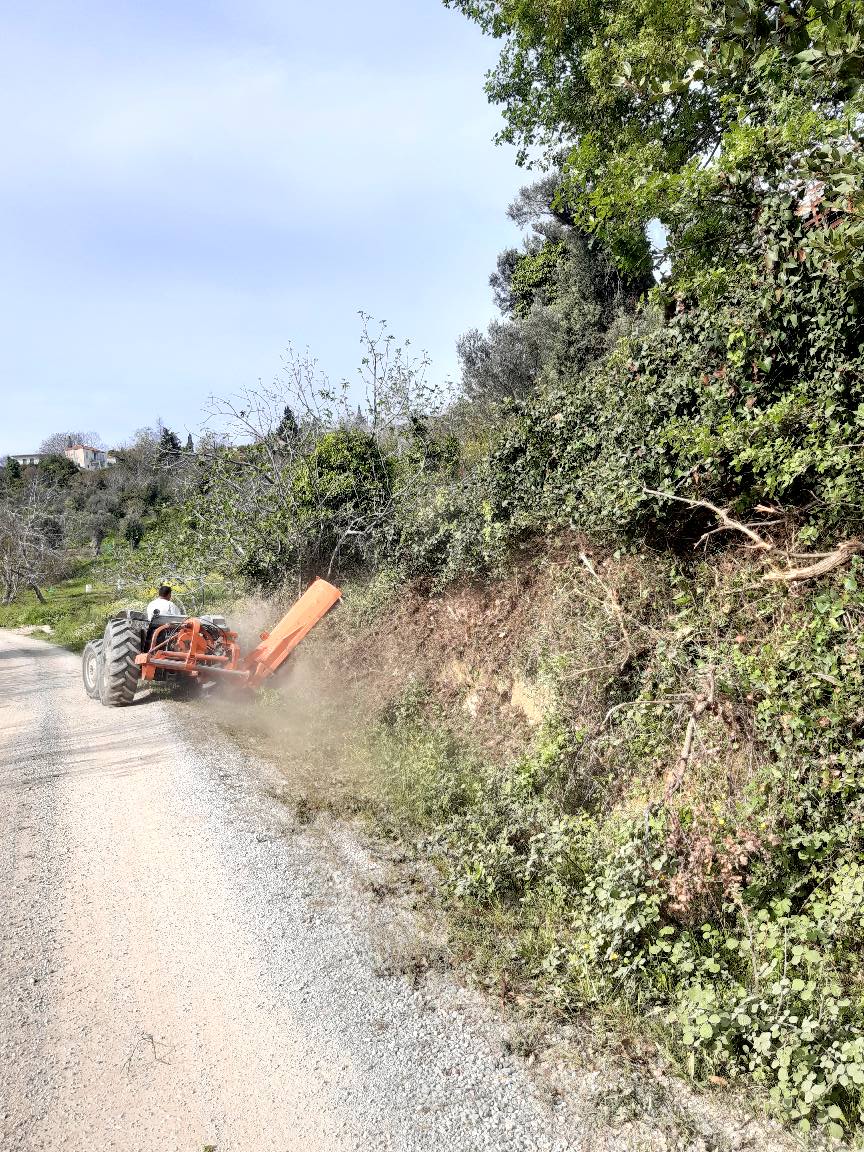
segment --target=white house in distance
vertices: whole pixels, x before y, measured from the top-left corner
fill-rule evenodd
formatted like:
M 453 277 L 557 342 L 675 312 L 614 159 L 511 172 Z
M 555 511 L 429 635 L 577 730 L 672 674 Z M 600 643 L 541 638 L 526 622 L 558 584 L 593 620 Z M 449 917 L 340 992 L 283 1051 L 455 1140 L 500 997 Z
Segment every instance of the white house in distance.
M 87 470 L 100 469 L 106 467 L 109 462 L 108 454 L 103 450 L 79 444 L 65 448 L 65 456 L 82 469 Z
M 79 444 L 71 446 L 64 450 L 65 456 L 83 470 L 95 470 L 107 467 L 117 462 L 116 456 L 111 452 L 89 446 Z M 15 460 L 23 467 L 38 466 L 44 457 L 45 453 L 26 453 L 22 454 L 10 454 L 9 459 Z

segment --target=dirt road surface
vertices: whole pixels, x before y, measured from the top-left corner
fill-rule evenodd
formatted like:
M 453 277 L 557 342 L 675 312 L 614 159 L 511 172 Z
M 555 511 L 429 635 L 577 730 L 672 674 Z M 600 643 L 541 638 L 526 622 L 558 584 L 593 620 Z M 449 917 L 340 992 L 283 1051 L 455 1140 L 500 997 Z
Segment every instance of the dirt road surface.
M 291 811 L 270 796 L 259 769 L 211 735 L 202 740 L 185 729 L 191 717 L 207 725 L 207 708 L 151 699 L 124 709 L 106 709 L 83 694 L 78 657 L 29 637 L 0 631 L 0 857 L 3 909 L 0 952 L 0 1148 L 144 1152 L 381 1149 L 563 1149 L 582 1146 L 566 1135 L 565 1124 L 466 993 L 420 990 L 403 974 L 385 972 L 373 903 L 357 891 L 364 864 L 348 841 L 336 855 L 307 832 L 293 829 Z

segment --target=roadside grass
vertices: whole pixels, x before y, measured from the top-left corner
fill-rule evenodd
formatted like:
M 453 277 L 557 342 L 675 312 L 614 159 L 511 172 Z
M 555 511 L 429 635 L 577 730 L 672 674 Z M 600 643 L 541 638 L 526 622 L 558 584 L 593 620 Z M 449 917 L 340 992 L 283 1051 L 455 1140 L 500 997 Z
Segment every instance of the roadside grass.
M 0 628 L 17 629 L 31 627 L 52 642 L 75 651 L 81 651 L 88 641 L 101 635 L 107 619 L 118 607 L 116 590 L 107 585 L 96 573 L 100 563 L 93 561 L 79 561 L 68 578 L 44 589 L 45 604 L 41 603 L 31 589 L 25 589 L 12 604 L 0 605 Z
M 88 641 L 102 636 L 106 622 L 113 614 L 128 608 L 143 609 L 154 593 L 159 580 L 141 581 L 139 573 L 120 581 L 122 545 L 110 537 L 105 540 L 101 557 L 94 558 L 80 554 L 69 556 L 68 577 L 41 589 L 46 603 L 41 603 L 31 588 L 25 588 L 11 604 L 0 604 L 0 629 L 32 629 L 35 635 L 76 652 L 81 652 Z M 190 599 L 185 599 L 186 587 L 174 581 L 181 600 L 194 606 L 194 597 L 206 597 L 207 612 L 230 614 L 235 598 L 230 589 L 214 575 L 208 575 L 206 585 L 191 591 Z

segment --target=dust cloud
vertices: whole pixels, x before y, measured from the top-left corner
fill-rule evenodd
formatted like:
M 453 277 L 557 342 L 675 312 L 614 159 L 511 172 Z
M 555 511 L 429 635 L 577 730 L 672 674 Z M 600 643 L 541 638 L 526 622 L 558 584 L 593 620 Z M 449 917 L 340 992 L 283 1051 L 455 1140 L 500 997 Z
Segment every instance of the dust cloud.
M 351 808 L 368 783 L 369 775 L 364 746 L 364 731 L 370 715 L 368 691 L 357 677 L 346 676 L 335 653 L 338 646 L 331 643 L 332 622 L 328 617 L 313 630 L 274 676 L 252 691 L 244 686 L 219 683 L 199 704 L 213 715 L 218 726 L 245 749 L 277 765 L 284 780 L 284 798 L 309 810 Z M 238 604 L 228 619 L 229 626 L 238 632 L 243 653 L 259 642 L 261 633 L 272 628 L 294 601 L 288 597 L 275 599 L 249 598 Z

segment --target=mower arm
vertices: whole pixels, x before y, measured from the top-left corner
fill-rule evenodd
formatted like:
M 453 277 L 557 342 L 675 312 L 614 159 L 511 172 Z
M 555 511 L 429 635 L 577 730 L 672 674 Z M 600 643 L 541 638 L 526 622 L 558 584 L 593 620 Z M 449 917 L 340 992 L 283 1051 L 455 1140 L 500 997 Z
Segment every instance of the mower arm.
M 271 675 L 281 666 L 293 650 L 337 602 L 341 597 L 341 591 L 321 578 L 314 581 L 299 600 L 291 608 L 269 634 L 264 635 L 260 644 L 241 661 L 240 668 L 248 673 L 250 683 L 254 685 Z

